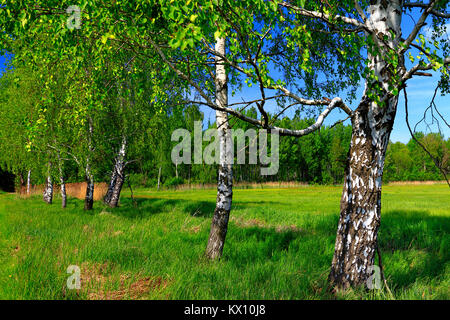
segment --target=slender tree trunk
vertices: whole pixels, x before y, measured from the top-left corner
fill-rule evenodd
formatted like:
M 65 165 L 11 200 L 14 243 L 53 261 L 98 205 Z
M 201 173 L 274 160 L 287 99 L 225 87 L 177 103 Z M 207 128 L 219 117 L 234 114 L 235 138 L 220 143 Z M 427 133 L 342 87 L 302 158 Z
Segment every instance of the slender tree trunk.
M 107 192 L 104 198 L 104 203 L 109 205 L 109 204 L 111 201 L 111 199 L 116 182 L 117 178 L 116 165 L 114 165 L 111 176 L 110 183 L 109 183 Z
M 117 178 L 115 186 L 113 190 L 113 195 L 112 193 L 111 201 L 109 205 L 111 207 L 117 207 L 120 197 L 120 193 L 122 189 L 125 178 L 124 174 L 124 170 L 122 169 L 120 173 L 117 174 Z
M 127 142 L 124 137 L 122 141 L 121 147 L 117 156 L 114 168 L 115 176 L 115 181 L 111 193 L 110 200 L 107 204 L 111 207 L 117 207 L 120 198 L 120 194 L 124 181 L 124 174 L 125 164 L 126 152 Z
M 86 175 L 86 185 L 87 183 L 85 199 L 84 210 L 92 210 L 93 206 L 94 185 L 93 175 L 92 174 L 89 162 L 89 158 L 87 163 L 85 171 Z
M 62 175 L 60 175 L 61 192 L 62 204 L 62 208 L 66 208 L 67 200 L 67 196 L 65 183 L 64 176 Z
M 188 180 L 189 190 L 191 186 L 191 169 L 192 165 L 190 163 L 189 166 Z
M 84 206 L 84 210 L 92 210 L 93 206 L 94 184 L 94 180 L 90 165 L 90 157 L 88 156 L 86 160 L 85 177 L 87 186 L 86 189 L 85 202 Z M 88 144 L 89 154 L 92 154 L 93 150 L 92 145 L 92 140 L 93 128 L 92 119 L 89 118 L 88 121 L 89 125 L 88 140 Z
M 159 168 L 158 179 L 157 189 L 159 192 L 160 187 L 160 183 L 161 173 L 161 165 Z
M 222 254 L 226 236 L 230 211 L 232 202 L 232 155 L 232 142 L 230 126 L 229 126 L 227 113 L 216 111 L 216 122 L 218 129 L 218 136 L 220 152 L 220 160 L 218 172 L 218 188 L 216 204 L 211 226 L 210 234 L 206 250 L 206 256 L 211 259 L 219 259 Z M 228 101 L 227 74 L 222 59 L 216 57 L 216 103 L 220 106 L 227 107 Z M 215 50 L 224 55 L 225 53 L 225 38 L 217 39 Z
M 329 279 L 336 289 L 344 289 L 350 287 L 365 286 L 372 272 L 377 245 L 377 236 L 380 223 L 382 178 L 386 151 L 393 125 L 398 101 L 398 97 L 384 99 L 387 103 L 381 107 L 367 96 L 373 83 L 368 82 L 362 99 L 352 119 L 352 137 L 346 165 L 345 176 L 335 248 Z M 371 7 L 371 22 L 381 34 L 389 35 L 391 29 L 398 36 L 388 44 L 393 48 L 397 48 L 401 32 L 400 28 L 401 18 L 400 0 L 396 1 L 379 1 Z M 393 72 L 389 67 L 389 63 L 379 56 L 368 55 L 371 61 L 369 65 L 379 77 L 378 83 L 383 90 L 380 94 L 381 98 L 387 97 L 388 88 Z M 394 71 L 402 73 L 404 62 L 399 60 L 399 68 Z
M 50 173 L 51 169 L 51 165 L 52 164 L 48 163 L 48 171 L 47 178 L 43 194 L 43 199 L 46 203 L 51 204 L 52 204 L 53 194 L 53 185 Z
M 62 208 L 66 208 L 67 200 L 66 188 L 65 183 L 62 165 L 62 163 L 59 153 L 58 155 L 58 164 L 59 168 L 60 184 L 60 188 L 62 203 Z
M 27 195 L 29 195 L 31 191 L 31 170 L 28 170 L 27 183 Z

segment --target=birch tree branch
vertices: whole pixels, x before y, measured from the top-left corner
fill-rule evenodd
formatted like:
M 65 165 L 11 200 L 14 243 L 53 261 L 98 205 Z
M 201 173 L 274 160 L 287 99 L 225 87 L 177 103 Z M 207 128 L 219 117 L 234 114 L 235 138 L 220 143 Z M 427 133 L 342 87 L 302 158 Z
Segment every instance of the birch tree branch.
M 315 131 L 322 125 L 324 120 L 334 108 L 338 107 L 351 116 L 353 115 L 353 111 L 345 104 L 341 98 L 337 97 L 332 100 L 327 99 L 319 100 L 309 100 L 301 98 L 291 92 L 287 89 L 281 86 L 270 87 L 267 89 L 272 89 L 281 90 L 285 95 L 297 100 L 298 104 L 311 105 L 325 105 L 329 106 L 318 116 L 316 123 L 305 129 L 299 130 L 293 130 L 271 126 L 268 125 L 266 121 L 257 120 L 257 119 L 249 117 L 238 111 L 228 107 L 222 107 L 216 104 L 202 89 L 199 85 L 180 70 L 172 63 L 168 59 L 161 49 L 153 40 L 149 38 L 149 41 L 163 60 L 176 74 L 187 82 L 196 89 L 205 102 L 195 102 L 198 103 L 203 104 L 215 110 L 226 112 L 242 120 L 259 127 L 263 127 L 268 129 L 277 130 L 282 135 L 296 136 L 300 137 Z M 229 63 L 229 60 L 223 55 L 214 50 L 210 49 L 215 54 L 226 62 L 224 63 Z
M 320 19 L 331 25 L 336 24 L 332 20 L 334 19 L 356 27 L 364 29 L 370 33 L 372 33 L 373 30 L 366 25 L 355 19 L 344 16 L 338 15 L 332 16 L 328 14 L 321 12 L 309 10 L 299 7 L 283 1 L 278 4 L 281 6 L 290 9 L 294 10 L 298 14 L 307 17 Z
M 404 45 L 398 53 L 403 54 L 409 48 L 411 44 L 417 36 L 417 35 L 425 24 L 425 22 L 427 18 L 433 9 L 434 5 L 436 4 L 437 0 L 432 0 L 426 7 L 425 11 L 422 14 L 418 21 L 415 25 L 412 31 L 406 40 L 403 44 Z
M 423 9 L 428 7 L 428 5 L 423 3 L 414 2 L 412 3 L 406 3 L 402 6 L 404 7 L 411 8 L 423 8 Z M 438 17 L 449 19 L 450 17 L 450 13 L 447 13 L 435 10 L 436 9 L 432 9 L 430 12 L 430 14 L 431 14 Z
M 423 71 L 430 70 L 433 68 L 433 64 L 431 63 L 426 64 L 428 65 L 423 65 L 419 63 L 418 64 L 414 66 L 409 70 L 406 72 L 402 79 L 403 83 L 407 80 L 412 78 L 416 73 L 417 75 L 417 71 Z M 444 66 L 446 66 L 450 65 L 450 57 L 446 57 L 444 60 Z

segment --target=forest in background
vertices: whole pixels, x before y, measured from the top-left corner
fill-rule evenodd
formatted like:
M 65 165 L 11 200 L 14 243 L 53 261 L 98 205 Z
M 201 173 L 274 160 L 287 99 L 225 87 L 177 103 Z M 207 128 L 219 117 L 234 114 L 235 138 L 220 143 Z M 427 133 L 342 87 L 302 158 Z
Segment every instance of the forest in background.
M 128 160 L 124 174 L 133 187 L 173 187 L 183 184 L 207 184 L 217 182 L 217 164 L 174 164 L 171 159 L 171 151 L 178 141 L 171 141 L 171 135 L 174 130 L 182 128 L 194 133 L 194 121 L 204 121 L 198 105 L 184 105 L 176 103 L 183 93 L 175 91 L 169 94 L 165 107 L 157 111 L 146 101 L 134 101 L 130 109 L 125 108 L 117 110 L 117 105 L 122 104 L 133 95 L 130 91 L 128 98 L 106 101 L 103 108 L 90 111 L 95 122 L 94 139 L 95 149 L 77 151 L 91 156 L 93 174 L 95 182 L 106 182 L 110 180 L 116 155 L 121 145 L 121 137 L 126 134 L 128 138 Z M 63 144 L 76 144 L 76 141 L 67 141 L 66 132 L 58 132 L 51 126 L 58 122 L 57 115 L 64 112 L 64 107 L 58 110 L 58 103 L 50 110 L 35 105 L 40 98 L 39 79 L 29 70 L 9 70 L 0 80 L 0 168 L 3 172 L 2 189 L 11 191 L 11 172 L 15 175 L 14 187 L 25 186 L 29 170 L 32 185 L 44 184 L 47 178 L 49 157 L 48 150 L 56 140 Z M 332 126 L 325 126 L 316 132 L 301 138 L 280 136 L 279 169 L 276 175 L 264 176 L 260 174 L 261 164 L 248 164 L 248 137 L 246 141 L 246 164 L 235 164 L 234 178 L 236 182 L 263 182 L 272 181 L 323 184 L 342 184 L 351 135 L 351 126 L 339 123 Z M 383 181 L 410 181 L 443 180 L 442 175 L 433 161 L 416 141 L 411 138 L 407 144 L 401 142 L 389 143 Z M 450 139 L 438 133 L 425 133 L 417 132 L 416 137 L 433 156 L 441 168 L 450 172 Z M 64 178 L 66 182 L 85 182 L 85 173 L 71 156 L 74 146 L 59 152 L 66 153 L 64 164 Z M 314 118 L 303 119 L 298 111 L 292 118 L 286 117 L 275 119 L 269 114 L 275 125 L 291 129 L 304 129 L 316 122 Z M 246 122 L 236 118 L 229 122 L 233 129 L 258 129 Z M 49 170 L 55 181 L 59 180 L 59 171 L 56 165 Z M 254 107 L 242 112 L 248 116 L 256 116 L 257 111 Z M 33 129 L 41 125 L 47 126 L 44 133 Z M 215 123 L 208 123 L 207 128 L 216 128 Z M 203 149 L 210 143 L 203 141 Z M 71 125 L 63 123 L 62 127 Z M 192 145 L 194 137 L 191 133 Z
M 426 189 L 417 188 L 415 200 L 413 191 L 393 194 L 397 207 L 390 205 L 389 187 L 382 192 L 383 180 L 431 178 L 434 163 L 448 183 L 448 144 L 441 135 L 428 133 L 448 122 L 438 108 L 437 94 L 450 94 L 450 53 L 448 0 L 431 0 L 427 3 L 396 0 L 354 1 L 257 0 L 235 1 L 228 0 L 115 2 L 87 0 L 76 6 L 70 0 L 29 2 L 8 0 L 0 4 L 0 55 L 11 57 L 0 85 L 0 163 L 26 187 L 26 197 L 2 193 L 6 240 L 14 248 L 38 244 L 27 237 L 30 233 L 42 239 L 52 257 L 65 241 L 42 228 L 45 223 L 64 235 L 76 228 L 73 220 L 61 218 L 51 222 L 53 195 L 59 190 L 62 207 L 57 211 L 78 212 L 82 204 L 65 188 L 67 182 L 84 180 L 84 210 L 91 212 L 78 217 L 104 216 L 103 208 L 115 210 L 107 214 L 139 218 L 161 219 L 161 227 L 132 238 L 141 242 L 137 256 L 163 264 L 174 258 L 182 262 L 181 270 L 186 270 L 185 251 L 196 259 L 223 260 L 215 266 L 223 274 L 244 274 L 238 268 L 229 273 L 223 266 L 228 262 L 245 266 L 252 280 L 239 293 L 258 287 L 273 275 L 281 274 L 272 268 L 253 269 L 261 240 L 273 243 L 260 223 L 251 233 L 233 234 L 238 210 L 259 206 L 248 218 L 275 222 L 266 226 L 276 233 L 280 222 L 291 230 L 280 238 L 280 246 L 270 247 L 260 258 L 292 267 L 288 272 L 311 272 L 301 264 L 324 251 L 323 262 L 332 267 L 314 267 L 323 283 L 318 287 L 336 295 L 349 289 L 383 289 L 394 299 L 384 274 L 380 251 L 399 254 L 404 247 L 413 257 L 411 263 L 402 258 L 404 274 L 412 271 L 417 256 L 427 254 L 422 263 L 429 265 L 429 256 L 439 255 L 430 268 L 422 268 L 414 275 L 447 282 L 446 230 L 448 194 L 441 192 L 441 183 Z M 175 161 L 173 135 L 183 128 L 189 132 L 206 124 L 203 108 L 214 110 L 216 124 L 209 122 L 207 128 L 216 128 L 216 147 L 194 135 L 194 158 L 203 148 L 208 159 L 219 165 L 185 165 Z M 253 126 L 274 143 L 282 135 L 280 154 L 276 143 L 266 150 L 266 137 L 259 139 L 260 163 L 276 164 L 276 172 L 266 177 L 262 165 L 232 165 L 233 130 Z M 172 187 L 185 183 L 216 183 L 216 197 L 213 190 L 189 190 L 190 194 L 141 188 L 120 202 L 122 186 L 135 185 Z M 209 230 L 204 256 L 192 251 L 194 238 L 181 236 L 187 229 L 170 222 L 190 220 L 188 215 L 211 219 L 196 239 L 203 244 Z M 233 186 L 269 180 L 338 185 L 277 190 L 237 190 L 233 195 Z M 33 190 L 43 194 L 36 208 L 40 223 L 24 228 L 14 202 L 33 203 L 31 184 L 39 185 Z M 134 263 L 133 248 L 101 248 L 94 261 Z M 416 145 L 389 144 L 396 117 L 405 122 Z M 157 240 L 149 251 L 143 241 L 155 239 L 154 231 L 164 234 L 160 241 L 175 244 L 178 253 L 165 258 Z M 299 262 L 282 258 L 299 243 L 308 243 L 308 234 L 318 246 L 305 246 Z M 423 115 L 425 135 L 418 132 L 408 115 Z M 13 269 L 50 264 L 20 259 Z M 291 200 L 293 220 L 285 220 L 282 207 Z M 239 193 L 267 191 L 261 198 L 250 195 L 244 203 Z M 257 153 L 250 143 L 237 148 L 253 156 Z M 313 196 L 311 205 L 306 205 L 300 192 L 305 190 Z M 381 212 L 397 216 L 398 221 L 381 220 Z M 415 229 L 406 223 L 417 217 L 422 228 Z M 393 291 L 403 290 L 402 279 L 395 279 Z M 168 228 L 184 243 L 169 241 Z M 252 296 L 265 298 L 274 286 Z M 290 279 L 286 283 L 297 288 L 308 288 Z M 435 87 L 431 101 L 414 97 L 431 95 L 431 86 Z M 243 238 L 253 241 L 252 247 L 235 241 Z M 339 201 L 338 193 L 325 193 L 325 189 L 343 190 Z M 431 77 L 430 81 L 413 84 L 420 77 Z M 429 236 L 429 243 L 417 238 L 417 234 Z M 183 146 L 193 142 L 184 133 Z M 392 246 L 391 239 L 408 240 Z M 59 269 L 48 277 L 56 278 L 63 270 Z M 204 292 L 195 278 L 192 286 Z M 179 203 L 170 198 L 170 193 L 181 198 Z M 426 224 L 426 217 L 433 216 L 434 223 Z M 94 199 L 101 187 L 106 193 Z M 136 271 L 150 270 L 142 264 Z M 207 282 L 221 280 L 210 275 Z M 184 156 L 193 151 L 182 147 Z M 24 258 L 34 251 L 21 251 Z M 198 269 L 198 260 L 188 264 Z M 404 106 L 404 116 L 396 111 Z M 197 202 L 186 205 L 186 198 Z M 20 281 L 28 288 L 31 281 Z M 351 121 L 351 129 L 342 125 Z M 109 216 L 105 220 L 117 226 Z M 244 255 L 234 256 L 242 248 Z M 335 238 L 334 231 L 340 206 Z M 175 211 L 170 205 L 180 204 Z
M 95 111 L 96 131 L 98 130 L 95 149 L 92 153 L 92 168 L 95 182 L 109 182 L 116 154 L 120 147 L 120 135 L 127 129 L 129 133 L 128 163 L 124 174 L 133 187 L 175 187 L 181 184 L 207 184 L 217 182 L 217 164 L 174 164 L 171 159 L 171 151 L 178 141 L 171 141 L 171 135 L 174 130 L 182 128 L 194 133 L 194 121 L 203 121 L 203 115 L 196 105 L 177 105 L 173 100 L 168 100 L 163 112 L 154 112 L 153 108 L 144 109 L 147 103 L 143 100 L 140 107 L 133 106 L 136 114 L 131 114 L 130 110 L 121 113 L 106 104 L 104 108 Z M 25 72 L 21 78 L 19 69 L 14 72 L 7 72 L 0 80 L 0 150 L 0 167 L 2 171 L 3 189 L 11 192 L 11 172 L 15 174 L 15 187 L 26 185 L 27 174 L 30 169 L 32 185 L 44 184 L 47 178 L 47 164 L 49 160 L 45 143 L 64 139 L 57 132 L 52 131 L 32 137 L 35 142 L 38 138 L 43 145 L 40 149 L 38 143 L 28 144 L 35 123 L 42 125 L 42 109 L 36 109 L 33 103 L 39 100 L 40 91 L 36 87 L 39 81 L 31 82 Z M 324 126 L 318 131 L 299 139 L 286 136 L 280 136 L 279 170 L 277 174 L 269 176 L 260 175 L 261 164 L 235 164 L 234 175 L 235 182 L 265 182 L 269 181 L 292 182 L 300 182 L 314 184 L 339 184 L 343 182 L 344 172 L 351 136 L 351 126 L 340 123 L 333 126 Z M 383 178 L 385 182 L 394 181 L 410 181 L 443 180 L 442 175 L 433 161 L 416 141 L 411 138 L 407 144 L 401 142 L 389 143 Z M 450 140 L 438 133 L 425 133 L 417 132 L 416 137 L 434 157 L 442 168 L 450 172 Z M 314 118 L 302 119 L 299 112 L 293 118 L 285 117 L 273 120 L 276 125 L 291 129 L 303 129 L 315 122 Z M 68 158 L 64 166 L 65 182 L 80 182 L 85 180 L 85 174 L 73 159 Z M 148 128 L 127 128 L 125 120 L 135 119 L 137 113 Z M 256 129 L 252 125 L 239 119 L 230 120 L 233 129 Z M 249 116 L 256 116 L 257 109 L 251 108 L 243 112 Z M 59 171 L 54 167 L 51 171 L 54 181 L 58 180 Z M 248 147 L 249 139 L 246 138 L 246 163 L 248 163 Z M 208 123 L 207 128 L 216 128 L 216 123 Z M 203 149 L 210 143 L 203 141 Z

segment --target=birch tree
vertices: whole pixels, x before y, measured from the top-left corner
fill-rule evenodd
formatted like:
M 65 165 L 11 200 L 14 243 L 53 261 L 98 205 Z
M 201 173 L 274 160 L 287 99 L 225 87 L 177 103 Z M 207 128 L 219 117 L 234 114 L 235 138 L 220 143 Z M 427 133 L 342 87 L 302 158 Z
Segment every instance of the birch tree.
M 351 143 L 348 154 L 335 249 L 329 277 L 331 284 L 338 289 L 364 285 L 370 276 L 378 244 L 378 231 L 380 223 L 382 177 L 386 150 L 396 113 L 400 91 L 406 89 L 407 83 L 413 77 L 430 75 L 429 71 L 441 74 L 440 85 L 443 93 L 448 93 L 449 44 L 445 41 L 429 41 L 425 36 L 425 24 L 430 25 L 434 39 L 442 35 L 449 18 L 447 0 L 434 0 L 415 2 L 398 0 L 346 1 L 307 1 L 253 0 L 239 1 L 217 0 L 187 1 L 176 0 L 143 2 L 136 6 L 130 3 L 117 3 L 114 8 L 103 2 L 86 1 L 82 7 L 83 28 L 72 31 L 64 31 L 64 11 L 51 5 L 49 1 L 36 1 L 32 6 L 19 1 L 6 1 L 0 9 L 2 25 L 6 31 L 2 36 L 3 43 L 7 44 L 21 37 L 30 41 L 41 32 L 54 34 L 52 52 L 38 45 L 21 56 L 42 59 L 46 64 L 63 55 L 75 57 L 74 68 L 88 63 L 94 71 L 105 67 L 114 44 L 122 46 L 142 59 L 158 59 L 162 62 L 160 76 L 170 78 L 175 76 L 183 81 L 185 87 L 196 92 L 196 97 L 187 103 L 205 105 L 219 112 L 217 122 L 227 123 L 225 116 L 238 118 L 260 128 L 275 130 L 282 135 L 301 137 L 318 130 L 330 113 L 340 109 L 343 120 L 350 119 L 353 127 Z M 272 121 L 293 107 L 303 111 L 308 110 L 317 116 L 315 123 L 304 129 L 298 130 L 275 126 Z M 245 85 L 258 87 L 259 96 L 255 99 L 231 105 L 226 103 L 221 85 L 223 70 L 227 73 L 232 93 L 238 94 Z M 361 81 L 365 81 L 365 89 L 356 108 L 349 108 L 349 102 L 356 98 L 356 89 Z M 401 21 L 409 13 L 417 17 L 411 31 L 403 30 Z M 279 110 L 272 119 L 267 112 L 269 101 L 275 102 Z M 78 40 L 87 38 L 96 45 L 86 48 L 74 45 Z M 247 116 L 242 110 L 252 105 L 256 106 L 258 117 Z M 225 239 L 227 219 L 221 219 L 221 223 L 212 223 L 220 226 L 221 239 Z M 217 244 L 210 257 L 219 257 L 223 242 L 209 241 Z M 231 180 L 226 183 L 229 200 L 221 203 L 231 204 Z M 223 178 L 231 176 L 231 171 L 222 167 Z M 70 4 L 66 1 L 61 1 L 61 6 Z M 225 39 L 224 49 L 219 39 Z M 226 129 L 222 136 L 225 142 Z
M 348 155 L 335 250 L 329 277 L 331 283 L 338 289 L 356 286 L 365 285 L 371 274 L 378 245 L 377 235 L 380 223 L 382 177 L 386 150 L 396 113 L 399 92 L 406 87 L 407 81 L 415 76 L 424 76 L 427 70 L 440 71 L 442 76 L 440 84 L 444 93 L 448 88 L 448 66 L 450 62 L 448 43 L 433 43 L 434 51 L 421 33 L 427 21 L 432 20 L 434 33 L 442 35 L 442 28 L 450 16 L 445 11 L 448 1 L 431 1 L 427 3 L 416 3 L 400 1 L 379 1 L 369 3 L 356 1 L 318 3 L 298 1 L 247 2 L 241 5 L 225 1 L 209 3 L 205 1 L 191 9 L 181 5 L 176 9 L 163 7 L 162 11 L 178 23 L 194 30 L 187 35 L 177 31 L 172 48 L 178 48 L 183 43 L 195 42 L 206 52 L 224 60 L 229 68 L 241 73 L 247 82 L 257 84 L 261 90 L 261 96 L 256 102 L 261 119 L 249 118 L 238 110 L 215 103 L 195 80 L 173 61 L 165 59 L 166 63 L 181 77 L 197 90 L 203 99 L 198 102 L 258 126 L 278 130 L 281 134 L 300 137 L 318 129 L 333 109 L 341 109 L 352 122 L 353 129 L 350 149 Z M 326 38 L 325 48 L 332 47 L 337 43 L 336 51 L 314 52 L 336 57 L 337 64 L 346 72 L 351 84 L 359 80 L 359 67 L 363 67 L 362 77 L 365 82 L 365 89 L 356 110 L 350 109 L 339 96 L 317 99 L 302 97 L 288 88 L 283 81 L 274 79 L 267 73 L 267 61 L 272 60 L 268 53 L 261 53 L 267 44 L 263 40 L 271 38 L 271 30 L 280 30 L 273 26 L 279 21 L 290 21 L 294 26 L 306 20 L 313 21 L 300 27 L 304 35 L 298 34 L 295 27 L 284 32 L 287 45 L 297 44 L 300 51 L 295 57 L 303 56 L 304 62 L 299 65 L 306 73 L 297 73 L 297 78 L 307 80 L 309 75 L 325 70 L 323 64 L 313 65 L 311 55 L 314 44 Z M 271 98 L 266 96 L 266 90 L 271 90 L 296 104 L 321 106 L 325 107 L 313 125 L 303 130 L 293 130 L 271 126 L 263 104 Z M 211 47 L 206 40 L 206 35 L 205 20 L 191 27 L 186 20 L 193 15 L 200 15 L 202 11 L 218 24 L 232 29 L 227 35 L 240 45 L 234 46 L 225 54 Z M 415 7 L 420 8 L 418 19 L 409 35 L 403 38 L 401 20 L 408 10 Z M 263 19 L 266 26 L 257 28 L 252 17 L 265 14 L 270 18 Z M 164 51 L 156 42 L 152 43 L 164 60 Z M 404 60 L 409 56 L 412 63 L 407 67 Z M 334 35 L 329 38 L 323 36 L 323 32 Z M 236 51 L 241 53 L 241 59 L 236 59 Z M 328 93 L 339 93 L 331 87 Z M 417 59 L 411 54 L 421 52 Z M 344 51 L 345 43 L 351 45 Z

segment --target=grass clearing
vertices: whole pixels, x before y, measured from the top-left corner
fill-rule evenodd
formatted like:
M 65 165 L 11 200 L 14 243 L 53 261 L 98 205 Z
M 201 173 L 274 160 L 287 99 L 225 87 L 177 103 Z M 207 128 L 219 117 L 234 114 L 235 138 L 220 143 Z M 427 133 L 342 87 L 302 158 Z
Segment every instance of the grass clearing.
M 66 209 L 62 211 L 56 198 L 53 205 L 47 205 L 37 196 L 21 200 L 14 194 L 0 193 L 0 299 L 335 299 L 385 299 L 390 297 L 382 291 L 360 292 L 347 292 L 336 297 L 327 291 L 327 277 L 333 253 L 342 186 L 303 186 L 296 188 L 234 189 L 233 206 L 223 258 L 220 262 L 211 263 L 203 258 L 216 196 L 215 190 L 191 190 L 173 191 L 133 190 L 139 207 L 134 207 L 125 189 L 120 208 L 110 209 L 96 201 L 93 212 L 84 212 L 82 200 L 70 198 Z M 450 299 L 450 197 L 447 185 L 388 185 L 383 187 L 381 228 L 380 233 L 383 262 L 390 287 L 396 299 Z M 68 265 L 78 265 L 81 269 L 81 290 L 67 290 L 66 283 L 69 276 L 66 272 Z

